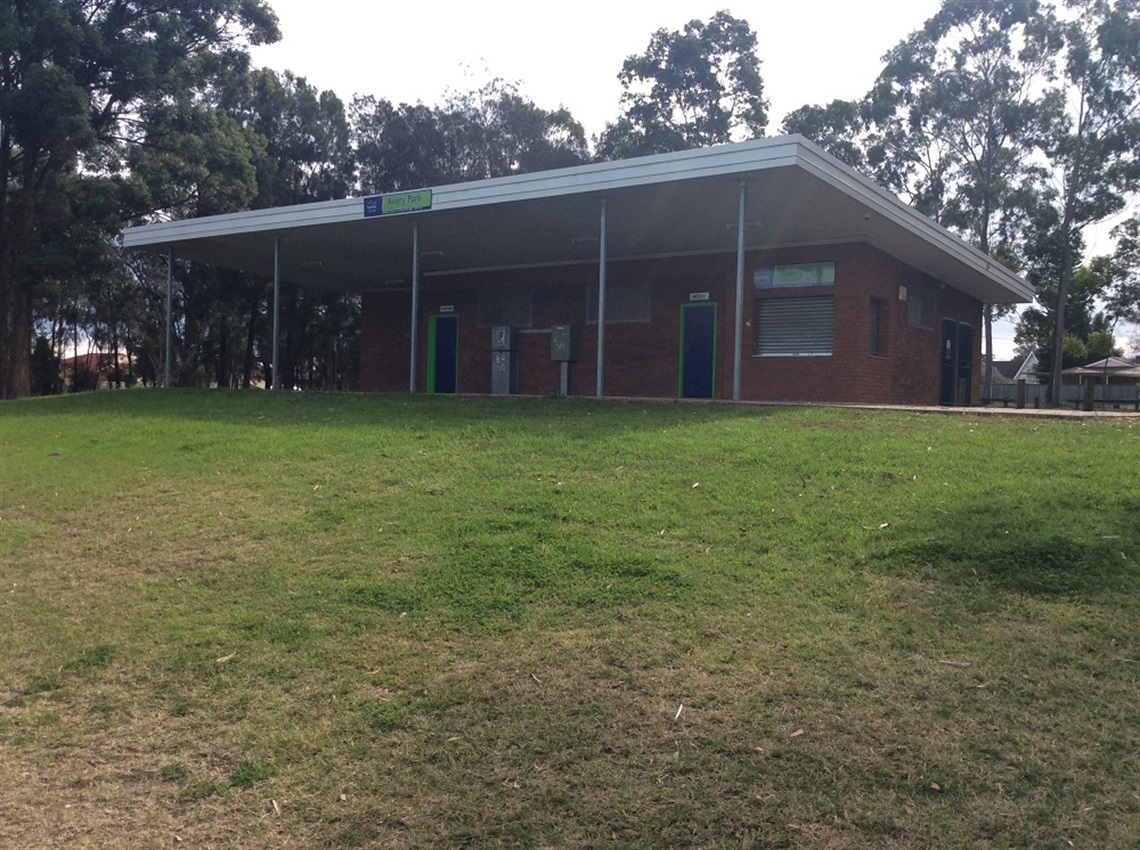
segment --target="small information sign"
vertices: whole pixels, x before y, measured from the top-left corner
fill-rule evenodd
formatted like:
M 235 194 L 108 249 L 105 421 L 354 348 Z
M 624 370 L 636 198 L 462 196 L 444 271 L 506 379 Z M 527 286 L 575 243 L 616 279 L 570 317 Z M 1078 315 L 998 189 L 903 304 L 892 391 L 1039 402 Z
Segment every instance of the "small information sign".
M 395 214 L 425 210 L 432 207 L 432 191 L 428 189 L 408 192 L 371 196 L 363 199 L 364 217 L 372 217 Z
M 689 300 L 692 302 L 708 301 L 710 297 L 710 292 L 694 292 L 689 294 Z
M 754 289 L 763 289 L 772 288 L 774 284 L 775 274 L 775 266 L 765 266 L 754 269 L 753 282 Z

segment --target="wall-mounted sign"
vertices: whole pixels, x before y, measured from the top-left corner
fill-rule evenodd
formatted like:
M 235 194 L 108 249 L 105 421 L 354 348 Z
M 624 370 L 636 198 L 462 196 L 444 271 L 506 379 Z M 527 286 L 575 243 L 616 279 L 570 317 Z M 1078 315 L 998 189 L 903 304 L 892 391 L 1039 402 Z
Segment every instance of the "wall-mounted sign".
M 759 267 L 754 270 L 753 285 L 755 289 L 766 289 L 790 287 L 833 285 L 835 281 L 835 263 L 823 263 L 801 264 Z
M 710 297 L 710 292 L 694 292 L 689 294 L 689 300 L 692 302 L 708 301 Z
M 441 305 L 439 309 L 440 313 L 454 313 L 455 309 L 454 305 Z
M 425 210 L 432 207 L 432 191 L 428 189 L 408 192 L 371 196 L 363 199 L 364 217 L 372 217 Z
M 766 266 L 762 267 L 758 267 L 754 270 L 753 279 L 753 285 L 754 289 L 766 289 L 774 287 L 775 271 L 775 266 Z

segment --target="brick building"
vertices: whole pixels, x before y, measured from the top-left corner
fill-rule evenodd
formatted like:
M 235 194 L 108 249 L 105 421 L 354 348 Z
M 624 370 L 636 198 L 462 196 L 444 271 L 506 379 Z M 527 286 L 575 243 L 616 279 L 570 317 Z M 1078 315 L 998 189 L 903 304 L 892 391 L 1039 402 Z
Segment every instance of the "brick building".
M 807 141 L 793 136 L 401 193 L 130 228 L 125 244 L 310 285 L 332 286 L 361 293 L 363 311 L 360 375 L 363 390 L 596 395 L 664 398 L 682 396 L 771 401 L 973 404 L 979 400 L 982 304 L 1029 301 L 1033 292 L 1024 281 Z

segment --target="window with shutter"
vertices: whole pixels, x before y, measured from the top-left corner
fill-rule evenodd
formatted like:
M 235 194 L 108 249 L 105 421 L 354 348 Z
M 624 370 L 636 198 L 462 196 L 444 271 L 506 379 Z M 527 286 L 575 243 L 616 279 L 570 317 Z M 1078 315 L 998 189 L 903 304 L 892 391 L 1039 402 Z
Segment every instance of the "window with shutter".
M 762 299 L 757 302 L 756 336 L 753 351 L 753 356 L 815 356 L 832 354 L 834 335 L 834 296 L 816 297 Z

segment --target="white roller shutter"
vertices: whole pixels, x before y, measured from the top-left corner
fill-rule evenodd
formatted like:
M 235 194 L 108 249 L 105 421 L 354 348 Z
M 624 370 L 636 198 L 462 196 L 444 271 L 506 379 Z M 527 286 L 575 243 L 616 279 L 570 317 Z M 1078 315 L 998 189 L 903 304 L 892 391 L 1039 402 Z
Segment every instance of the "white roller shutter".
M 761 356 L 832 355 L 834 335 L 834 295 L 823 297 L 775 298 L 761 299 L 757 305 L 757 333 L 752 354 Z

